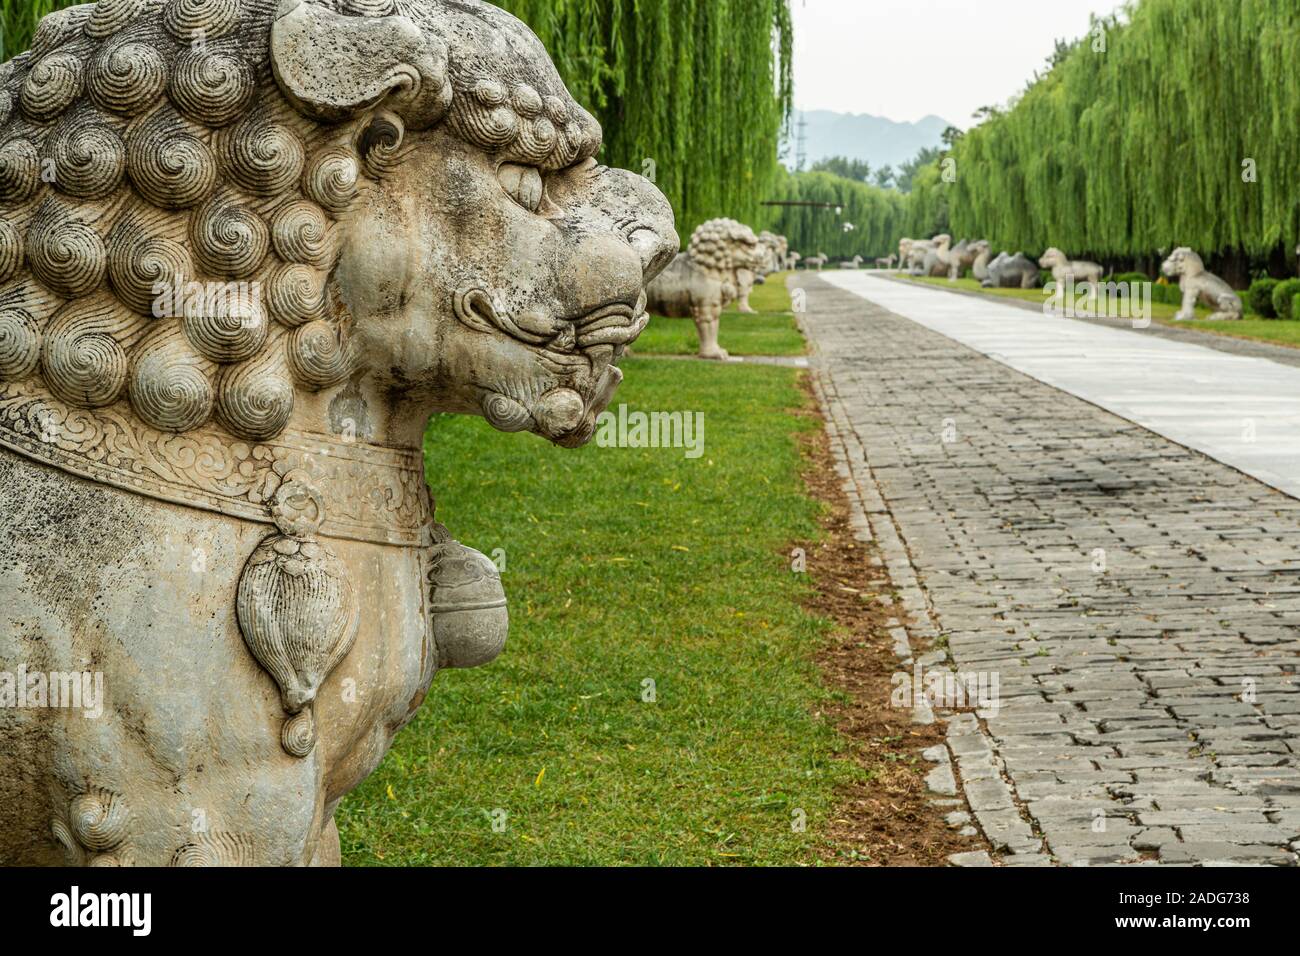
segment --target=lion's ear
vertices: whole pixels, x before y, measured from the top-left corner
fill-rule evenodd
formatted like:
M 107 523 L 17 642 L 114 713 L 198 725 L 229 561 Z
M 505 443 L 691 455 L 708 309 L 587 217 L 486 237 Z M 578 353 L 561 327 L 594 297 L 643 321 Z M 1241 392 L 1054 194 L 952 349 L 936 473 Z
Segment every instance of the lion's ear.
M 282 91 L 302 113 L 326 122 L 343 121 L 382 102 L 415 130 L 430 127 L 445 115 L 452 97 L 445 45 L 435 37 L 426 36 L 413 21 L 404 16 L 366 17 L 341 15 L 310 0 L 282 0 L 271 33 L 271 57 L 274 74 Z

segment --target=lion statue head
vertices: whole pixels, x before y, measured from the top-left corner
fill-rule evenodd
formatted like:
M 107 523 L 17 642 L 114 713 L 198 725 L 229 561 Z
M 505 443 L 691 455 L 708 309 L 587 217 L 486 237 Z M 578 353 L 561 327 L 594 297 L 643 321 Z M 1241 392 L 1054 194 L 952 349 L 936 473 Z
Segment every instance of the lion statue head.
M 1173 250 L 1162 264 L 1161 271 L 1164 276 L 1171 278 L 1195 277 L 1207 272 L 1201 257 L 1189 247 L 1180 247 Z
M 29 51 L 0 69 L 0 387 L 43 389 L 71 408 L 128 411 L 160 433 L 214 428 L 248 443 L 272 439 L 287 428 L 335 435 L 348 423 L 364 441 L 416 446 L 433 411 L 482 414 L 499 429 L 534 432 L 565 446 L 586 442 L 621 378 L 618 358 L 645 325 L 644 285 L 668 263 L 678 245 L 671 209 L 657 189 L 641 177 L 597 164 L 601 127 L 568 93 L 540 41 L 520 20 L 479 0 L 102 0 L 45 17 Z
M 720 218 L 703 222 L 692 234 L 688 250 L 692 262 L 727 285 L 735 288 L 743 284 L 745 273 L 755 273 L 760 267 L 762 248 L 756 235 L 750 227 L 730 218 Z

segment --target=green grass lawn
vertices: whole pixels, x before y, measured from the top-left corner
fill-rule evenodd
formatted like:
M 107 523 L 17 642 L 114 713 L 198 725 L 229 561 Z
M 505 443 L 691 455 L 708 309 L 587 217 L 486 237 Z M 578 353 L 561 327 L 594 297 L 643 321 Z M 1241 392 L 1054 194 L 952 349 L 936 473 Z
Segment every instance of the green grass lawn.
M 785 284 L 788 272 L 769 275 L 765 284 L 756 286 L 750 298 L 751 305 L 759 314 L 743 315 L 734 311 L 723 312 L 719 332 L 719 344 L 732 354 L 754 356 L 797 356 L 805 353 L 806 346 L 794 320 L 790 296 Z M 655 316 L 633 347 L 635 354 L 693 355 L 698 352 L 698 339 L 693 320 Z
M 803 493 L 796 433 L 816 423 L 789 414 L 804 401 L 793 369 L 632 359 L 617 400 L 631 409 L 704 412 L 704 454 L 688 461 L 681 450 L 588 447 L 568 452 L 528 435 L 501 435 L 476 418 L 437 418 L 427 436 L 428 479 L 438 501 L 438 517 L 461 541 L 488 554 L 503 548 L 512 623 L 504 655 L 485 669 L 441 672 L 416 720 L 402 732 L 381 767 L 343 803 L 338 814 L 345 863 L 397 865 L 690 865 L 815 863 L 835 786 L 861 773 L 850 761 L 831 759 L 842 738 L 816 714 L 827 696 L 811 658 L 831 626 L 800 609 L 809 584 L 789 569 L 790 542 L 816 538 L 818 507 Z M 807 812 L 807 833 L 791 829 L 793 810 Z M 506 832 L 494 832 L 491 813 L 505 811 Z M 656 702 L 643 701 L 646 680 L 654 681 Z
M 1155 322 L 1173 327 L 1186 328 L 1225 336 L 1265 341 L 1300 348 L 1300 321 L 1264 319 L 1248 312 L 1243 320 L 1226 322 L 1205 320 L 1212 311 L 1200 305 L 1196 309 L 1197 318 L 1187 321 L 1177 321 L 1173 318 L 1179 308 L 1172 304 L 1152 302 L 1151 315 Z M 976 279 L 966 278 L 953 283 L 942 277 L 912 277 L 904 275 L 905 280 L 947 288 L 953 288 L 996 296 L 1014 298 L 1041 304 L 1046 300 L 1042 289 L 1023 290 L 1019 289 L 984 289 Z

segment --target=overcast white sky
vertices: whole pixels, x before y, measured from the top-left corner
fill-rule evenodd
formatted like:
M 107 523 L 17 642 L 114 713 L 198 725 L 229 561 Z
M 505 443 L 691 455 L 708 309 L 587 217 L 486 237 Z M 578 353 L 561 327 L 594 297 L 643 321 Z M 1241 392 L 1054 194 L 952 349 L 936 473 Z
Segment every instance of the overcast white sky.
M 831 0 L 794 0 L 796 108 L 881 115 L 897 121 L 914 121 L 933 113 L 964 129 L 974 124 L 970 114 L 980 106 L 1006 103 L 1045 62 L 1057 38 L 1077 38 L 1089 30 L 1089 13 L 1110 14 L 1123 4 L 1118 0 Z

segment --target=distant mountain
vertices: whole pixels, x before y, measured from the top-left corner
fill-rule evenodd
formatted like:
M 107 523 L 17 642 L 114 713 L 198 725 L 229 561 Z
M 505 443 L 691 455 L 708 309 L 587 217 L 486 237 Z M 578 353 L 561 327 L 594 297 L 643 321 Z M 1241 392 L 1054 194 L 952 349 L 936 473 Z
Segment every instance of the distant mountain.
M 914 157 L 923 148 L 940 146 L 942 134 L 952 123 L 931 114 L 915 123 L 897 122 L 881 117 L 865 114 L 847 114 L 818 110 L 795 113 L 795 123 L 806 119 L 805 144 L 808 165 L 833 155 L 868 161 L 873 170 L 887 164 L 897 169 L 900 164 Z M 792 142 L 788 162 L 793 165 L 796 151 Z

